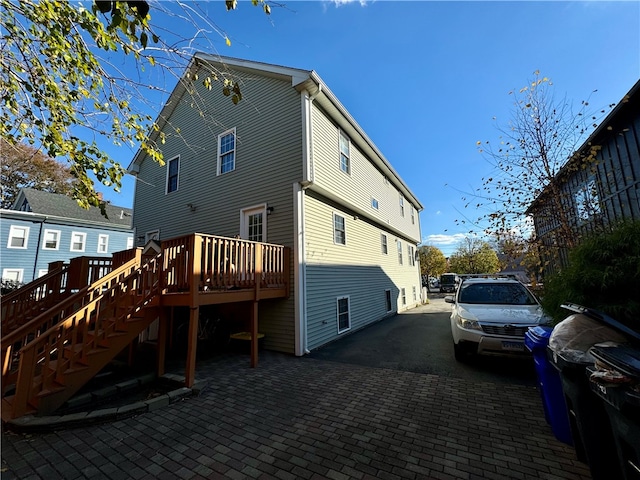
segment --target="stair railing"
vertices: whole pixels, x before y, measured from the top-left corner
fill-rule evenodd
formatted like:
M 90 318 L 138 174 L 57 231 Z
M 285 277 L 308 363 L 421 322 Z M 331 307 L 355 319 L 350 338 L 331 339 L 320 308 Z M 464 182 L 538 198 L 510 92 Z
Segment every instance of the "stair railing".
M 19 358 L 15 394 L 11 403 L 11 417 L 16 418 L 25 414 L 30 406 L 37 409 L 38 398 L 57 388 L 64 388 L 64 378 L 65 372 L 88 365 L 92 351 L 109 348 L 109 336 L 125 326 L 126 321 L 136 314 L 158 294 L 161 262 L 161 253 L 118 282 L 113 283 L 108 289 L 61 322 L 22 347 L 18 353 Z M 126 307 L 121 313 L 117 312 L 120 307 Z M 114 356 L 120 352 L 112 352 Z

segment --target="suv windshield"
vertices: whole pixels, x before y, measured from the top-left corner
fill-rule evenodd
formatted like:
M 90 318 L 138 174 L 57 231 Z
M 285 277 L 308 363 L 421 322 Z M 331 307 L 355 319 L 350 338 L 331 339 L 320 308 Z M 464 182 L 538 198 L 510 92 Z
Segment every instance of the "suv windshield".
M 464 284 L 464 282 L 460 288 L 458 299 L 458 303 L 475 304 L 517 305 L 533 305 L 538 304 L 533 297 L 522 285 L 514 283 L 492 283 Z

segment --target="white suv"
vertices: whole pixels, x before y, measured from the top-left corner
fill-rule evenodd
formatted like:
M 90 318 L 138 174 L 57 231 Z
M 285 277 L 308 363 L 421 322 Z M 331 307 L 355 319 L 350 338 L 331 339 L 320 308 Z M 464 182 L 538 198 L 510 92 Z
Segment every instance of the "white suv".
M 472 278 L 463 281 L 455 295 L 445 297 L 445 301 L 453 304 L 451 316 L 451 326 L 456 360 L 462 361 L 470 354 L 497 355 L 521 355 L 527 353 L 524 346 L 524 336 L 529 327 L 549 323 L 549 318 L 545 316 L 537 299 L 522 283 L 510 278 Z

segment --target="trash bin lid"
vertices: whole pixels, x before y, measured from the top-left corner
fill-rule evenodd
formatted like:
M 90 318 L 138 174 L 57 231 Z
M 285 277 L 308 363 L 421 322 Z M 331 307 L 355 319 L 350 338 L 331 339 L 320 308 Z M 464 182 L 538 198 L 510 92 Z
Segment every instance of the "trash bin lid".
M 640 380 L 640 350 L 626 345 L 597 345 L 591 348 L 592 355 L 599 361 L 612 368 L 624 374 L 637 380 Z
M 553 328 L 549 327 L 539 326 L 534 327 L 530 327 L 525 334 L 525 345 L 530 351 L 543 349 L 547 347 Z

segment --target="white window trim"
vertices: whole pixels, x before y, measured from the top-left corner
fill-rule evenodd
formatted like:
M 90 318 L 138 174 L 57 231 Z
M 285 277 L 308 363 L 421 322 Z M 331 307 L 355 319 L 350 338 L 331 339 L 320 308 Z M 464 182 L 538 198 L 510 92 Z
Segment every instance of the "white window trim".
M 98 238 L 97 253 L 108 253 L 109 238 L 109 234 L 99 234 Z M 101 245 L 101 241 L 103 238 L 107 240 L 104 244 L 104 251 L 100 250 Z
M 400 211 L 401 217 L 404 217 L 405 215 L 404 201 L 404 197 L 401 193 L 399 197 L 399 201 Z
M 413 206 L 414 205 L 410 205 L 410 209 L 411 221 L 412 225 L 415 225 L 415 210 Z
M 417 300 L 417 288 L 414 284 L 414 286 L 412 286 L 412 290 L 413 300 L 415 303 Z
M 341 334 L 350 330 L 352 326 L 351 325 L 351 317 L 350 300 L 350 296 L 346 296 L 336 297 L 336 318 L 337 324 L 338 334 Z M 340 300 L 343 300 L 346 299 L 347 303 L 348 327 L 341 330 L 340 327 L 340 319 L 339 304 Z
M 165 195 L 172 193 L 179 190 L 180 184 L 180 170 L 181 166 L 180 155 L 177 155 L 166 162 L 166 170 L 165 191 Z M 177 160 L 178 164 L 178 168 L 176 188 L 169 193 L 169 177 L 170 165 L 173 160 Z
M 218 176 L 229 173 L 235 171 L 237 162 L 237 141 L 236 126 L 223 132 L 218 135 L 217 148 L 217 166 L 216 175 Z M 234 160 L 233 169 L 227 172 L 222 173 L 221 170 L 221 138 L 232 133 L 234 138 L 234 150 L 233 148 L 234 156 Z
M 127 237 L 126 244 L 126 249 L 128 250 L 133 248 L 134 246 L 134 238 L 132 237 Z
M 374 197 L 372 197 L 371 200 L 371 207 L 376 210 L 379 210 L 379 201 Z
M 39 269 L 38 272 L 38 277 L 36 278 L 40 278 L 42 277 L 48 273 L 48 270 L 46 269 Z
M 396 248 L 398 256 L 398 259 L 399 265 L 403 265 L 404 264 L 403 261 L 402 246 L 402 242 L 400 240 L 396 240 Z
M 386 234 L 382 234 L 381 232 L 381 253 L 384 255 L 388 255 L 388 238 Z
M 27 226 L 11 225 L 7 245 L 7 249 L 28 249 L 28 244 L 30 229 L 31 228 Z M 24 246 L 12 246 L 11 241 L 15 236 L 13 232 L 17 230 L 24 230 Z
M 249 207 L 244 208 L 240 210 L 240 235 L 242 239 L 248 240 L 248 229 L 249 227 L 246 218 L 249 215 L 257 213 L 262 213 L 263 217 L 263 221 L 262 242 L 266 242 L 267 234 L 267 202 L 262 204 L 256 205 Z
M 43 234 L 42 247 L 41 245 L 42 250 L 54 251 L 59 250 L 60 245 L 61 241 L 61 230 L 45 229 Z M 56 246 L 55 248 L 46 247 L 47 235 L 49 233 L 57 233 Z
M 24 274 L 24 269 L 16 268 L 4 268 L 2 272 L 2 280 L 10 280 L 7 276 L 8 271 L 9 272 L 16 272 L 18 273 L 17 278 L 15 281 L 21 283 L 23 282 Z
M 407 248 L 408 260 L 409 266 L 415 266 L 415 251 L 413 245 L 409 244 L 407 244 Z
M 339 170 L 343 173 L 347 175 L 351 175 L 352 166 L 351 163 L 351 141 L 349 136 L 343 131 L 339 129 L 339 140 L 338 144 L 339 162 Z M 343 137 L 347 140 L 348 148 L 348 155 L 346 155 L 347 161 L 347 171 L 342 169 L 342 151 L 340 147 L 340 138 Z
M 332 219 L 332 231 L 333 241 L 334 245 L 342 246 L 346 246 L 347 237 L 346 232 L 347 229 L 346 224 L 346 216 L 340 214 L 336 212 L 333 212 Z M 336 232 L 335 221 L 336 217 L 339 217 L 343 219 L 344 231 L 344 243 L 340 243 L 336 242 Z
M 407 305 L 406 298 L 406 290 L 403 286 L 400 291 L 401 300 L 402 306 L 406 306 Z
M 70 251 L 73 252 L 84 252 L 86 249 L 86 240 L 87 236 L 86 232 L 79 232 L 73 231 L 71 234 Z M 73 248 L 74 242 L 74 235 L 78 235 L 82 236 L 82 249 L 75 249 Z

